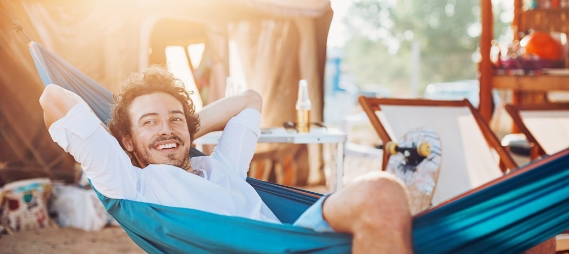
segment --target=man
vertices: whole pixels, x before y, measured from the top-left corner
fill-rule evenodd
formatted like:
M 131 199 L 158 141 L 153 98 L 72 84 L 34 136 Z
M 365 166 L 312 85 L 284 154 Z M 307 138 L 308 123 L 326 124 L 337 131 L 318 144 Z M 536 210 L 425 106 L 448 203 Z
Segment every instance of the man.
M 45 122 L 54 141 L 71 154 L 80 162 L 87 176 L 98 191 L 109 198 L 133 200 L 170 206 L 191 208 L 219 214 L 244 217 L 269 222 L 279 223 L 278 219 L 263 202 L 255 191 L 245 180 L 260 132 L 260 115 L 262 100 L 258 93 L 251 90 L 212 103 L 196 114 L 191 101 L 181 81 L 162 68 L 150 67 L 145 73 L 132 75 L 124 84 L 120 94 L 115 96 L 116 103 L 112 109 L 113 117 L 109 124 L 111 136 L 79 96 L 55 85 L 47 86 L 39 101 L 44 111 Z M 301 216 L 295 225 L 311 228 L 319 232 L 334 231 L 353 234 L 353 251 L 357 253 L 367 252 L 411 253 L 411 218 L 403 185 L 393 177 L 386 174 L 377 173 L 360 178 L 358 182 L 318 201 Z M 194 139 L 214 130 L 224 130 L 218 144 L 211 156 L 188 158 L 189 150 Z

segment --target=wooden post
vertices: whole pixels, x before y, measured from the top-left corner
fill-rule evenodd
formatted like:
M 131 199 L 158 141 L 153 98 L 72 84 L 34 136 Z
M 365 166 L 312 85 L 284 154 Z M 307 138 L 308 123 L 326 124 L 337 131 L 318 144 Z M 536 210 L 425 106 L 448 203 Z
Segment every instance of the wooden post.
M 492 86 L 493 88 L 492 79 L 492 65 L 490 57 L 491 42 L 493 38 L 493 28 L 492 5 L 491 0 L 481 0 L 481 12 L 482 30 L 480 38 L 480 44 L 481 62 L 479 63 L 480 99 L 479 111 L 483 118 L 488 122 L 490 122 L 492 111 Z
M 523 5 L 522 0 L 514 0 L 514 17 L 512 22 L 511 27 L 514 33 L 513 38 L 513 40 L 520 40 L 519 35 L 519 30 L 521 22 L 521 15 L 522 7 Z
M 521 19 L 522 5 L 522 0 L 514 0 L 514 17 L 511 26 L 515 26 L 514 35 L 514 40 L 519 40 L 521 39 L 519 35 L 520 31 L 522 31 L 521 25 L 522 23 Z M 512 102 L 514 105 L 518 105 L 521 92 L 519 91 L 514 90 L 513 92 L 512 90 Z M 512 124 L 512 128 L 511 132 L 514 133 L 519 133 L 520 131 L 517 125 L 516 124 Z

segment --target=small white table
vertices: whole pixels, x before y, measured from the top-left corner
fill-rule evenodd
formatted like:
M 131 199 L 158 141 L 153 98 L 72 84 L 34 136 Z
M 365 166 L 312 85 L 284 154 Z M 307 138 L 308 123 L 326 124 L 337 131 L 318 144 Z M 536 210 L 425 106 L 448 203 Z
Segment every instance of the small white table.
M 333 183 L 332 186 L 334 192 L 342 188 L 344 148 L 344 144 L 347 139 L 347 134 L 335 128 L 311 128 L 309 133 L 298 133 L 295 131 L 288 131 L 281 127 L 276 127 L 274 128 L 262 128 L 258 143 L 280 143 L 303 144 L 312 144 L 335 143 L 337 144 L 337 151 L 335 172 L 332 172 Z M 207 134 L 195 140 L 195 144 L 201 145 L 208 144 L 217 144 L 222 132 L 220 131 L 216 131 Z

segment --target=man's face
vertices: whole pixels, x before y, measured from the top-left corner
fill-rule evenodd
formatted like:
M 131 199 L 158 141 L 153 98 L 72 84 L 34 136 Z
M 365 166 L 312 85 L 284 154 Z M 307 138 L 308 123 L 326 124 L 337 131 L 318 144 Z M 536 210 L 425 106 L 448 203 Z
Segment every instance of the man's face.
M 172 96 L 163 92 L 158 92 L 137 97 L 132 102 L 128 110 L 131 123 L 131 136 L 127 136 L 122 139 L 123 144 L 128 151 L 133 153 L 141 168 L 144 168 L 150 164 L 166 164 L 176 166 L 188 170 L 189 168 L 189 152 L 191 140 L 182 104 Z

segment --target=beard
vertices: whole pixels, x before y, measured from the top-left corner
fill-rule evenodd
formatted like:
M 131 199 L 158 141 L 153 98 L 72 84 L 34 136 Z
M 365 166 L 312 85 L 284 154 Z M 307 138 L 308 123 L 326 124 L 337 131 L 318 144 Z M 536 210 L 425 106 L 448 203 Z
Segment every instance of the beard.
M 165 164 L 175 166 L 184 169 L 184 170 L 192 172 L 192 168 L 190 163 L 189 154 L 189 149 L 184 149 L 186 150 L 179 159 L 179 154 L 168 154 L 165 156 L 166 160 L 164 161 L 157 161 L 153 159 L 150 153 L 154 148 L 157 142 L 168 140 L 175 140 L 179 142 L 179 146 L 184 146 L 185 142 L 181 138 L 174 134 L 166 137 L 159 137 L 154 140 L 148 145 L 147 149 L 140 149 L 137 143 L 133 140 L 134 147 L 133 154 L 140 164 L 147 166 L 151 164 Z

